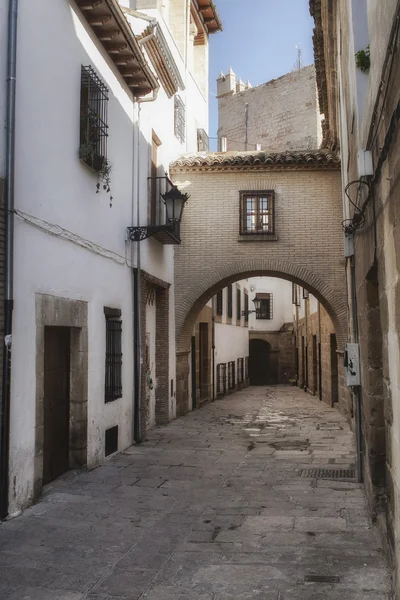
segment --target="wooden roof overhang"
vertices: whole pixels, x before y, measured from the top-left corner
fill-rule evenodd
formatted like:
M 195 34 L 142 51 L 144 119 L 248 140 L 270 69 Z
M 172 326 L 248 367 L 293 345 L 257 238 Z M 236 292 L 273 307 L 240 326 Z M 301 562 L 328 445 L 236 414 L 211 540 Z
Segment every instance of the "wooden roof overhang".
M 147 95 L 153 91 L 158 89 L 159 85 L 148 64 L 137 40 L 117 0 L 75 0 L 95 35 L 102 44 L 108 54 L 115 64 L 118 70 L 135 97 L 139 98 Z
M 222 23 L 218 14 L 215 4 L 213 0 L 192 0 L 193 3 L 198 12 L 201 16 L 202 21 L 208 34 L 212 34 L 222 30 Z
M 168 97 L 171 98 L 179 89 L 184 90 L 185 86 L 179 71 L 164 35 L 158 23 L 155 25 L 149 25 L 142 34 L 140 38 L 141 39 L 153 66 Z

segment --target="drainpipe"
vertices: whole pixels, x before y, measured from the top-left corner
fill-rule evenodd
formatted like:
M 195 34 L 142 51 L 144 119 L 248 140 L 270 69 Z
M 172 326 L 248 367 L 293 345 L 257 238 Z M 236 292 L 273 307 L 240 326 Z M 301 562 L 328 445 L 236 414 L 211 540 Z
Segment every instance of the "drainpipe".
M 17 34 L 18 0 L 9 0 L 8 45 L 7 88 L 6 144 L 6 171 L 5 194 L 5 230 L 6 236 L 5 259 L 5 271 L 4 320 L 4 333 L 5 345 L 3 349 L 3 377 L 0 420 L 0 518 L 5 518 L 8 512 L 9 464 L 10 424 L 11 343 L 13 304 L 13 251 L 14 229 L 14 191 L 15 169 L 15 123 Z

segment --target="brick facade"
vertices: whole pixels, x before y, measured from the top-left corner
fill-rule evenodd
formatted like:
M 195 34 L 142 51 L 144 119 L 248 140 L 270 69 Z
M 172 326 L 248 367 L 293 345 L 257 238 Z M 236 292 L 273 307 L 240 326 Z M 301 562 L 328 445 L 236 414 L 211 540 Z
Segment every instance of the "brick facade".
M 260 144 L 262 149 L 281 151 L 288 150 L 318 148 L 321 140 L 321 129 L 317 96 L 316 78 L 314 66 L 310 65 L 263 84 L 240 91 L 243 87 L 240 81 L 237 85 L 235 75 L 231 72 L 226 76 L 221 76 L 217 82 L 218 112 L 218 137 L 227 137 L 227 150 L 256 150 L 256 144 Z
M 175 284 L 176 288 L 176 319 L 178 351 L 189 351 L 191 334 L 198 312 L 218 290 L 235 281 L 257 275 L 276 276 L 303 283 L 323 303 L 335 326 L 339 346 L 342 350 L 347 333 L 343 247 L 341 224 L 340 173 L 334 170 L 259 171 L 227 169 L 199 170 L 172 167 L 173 179 L 190 181 L 190 200 L 185 209 L 181 230 L 182 244 L 176 248 Z M 276 237 L 273 241 L 243 240 L 239 235 L 239 191 L 245 189 L 274 189 L 276 200 Z

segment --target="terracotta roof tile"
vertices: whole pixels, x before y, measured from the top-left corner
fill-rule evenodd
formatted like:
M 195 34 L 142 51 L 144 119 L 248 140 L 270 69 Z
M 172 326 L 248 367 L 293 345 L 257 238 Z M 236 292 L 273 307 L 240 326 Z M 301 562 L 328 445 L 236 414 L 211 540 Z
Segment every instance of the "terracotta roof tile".
M 192 155 L 183 156 L 172 163 L 170 167 L 171 172 L 182 170 L 205 169 L 218 170 L 222 169 L 273 168 L 305 168 L 340 169 L 340 159 L 338 155 L 333 152 L 326 150 L 309 150 L 311 151 L 279 152 L 233 152 L 199 153 Z

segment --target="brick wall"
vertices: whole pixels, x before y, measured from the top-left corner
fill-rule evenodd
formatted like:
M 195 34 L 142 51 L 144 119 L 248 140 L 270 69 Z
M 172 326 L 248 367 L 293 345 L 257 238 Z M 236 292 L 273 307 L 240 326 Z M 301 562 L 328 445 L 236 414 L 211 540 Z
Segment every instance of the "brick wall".
M 312 65 L 261 85 L 238 92 L 229 92 L 219 97 L 218 108 L 218 137 L 227 136 L 227 150 L 256 150 L 256 144 L 261 144 L 262 149 L 281 151 L 287 150 L 319 148 L 321 140 L 321 132 L 315 72 L 314 66 Z M 247 131 L 248 147 L 245 143 L 246 135 L 246 113 L 248 114 L 247 121 Z
M 343 347 L 347 332 L 343 249 L 341 188 L 340 174 L 336 171 L 237 171 L 233 169 L 196 171 L 189 168 L 171 169 L 175 181 L 188 181 L 191 196 L 184 213 L 181 228 L 182 244 L 175 249 L 175 283 L 177 342 L 179 351 L 189 351 L 193 327 L 198 313 L 210 298 L 223 286 L 251 276 L 270 275 L 301 282 L 322 301 L 334 323 L 339 347 Z M 244 241 L 239 234 L 239 190 L 271 189 L 275 190 L 276 222 L 276 236 L 273 241 Z

